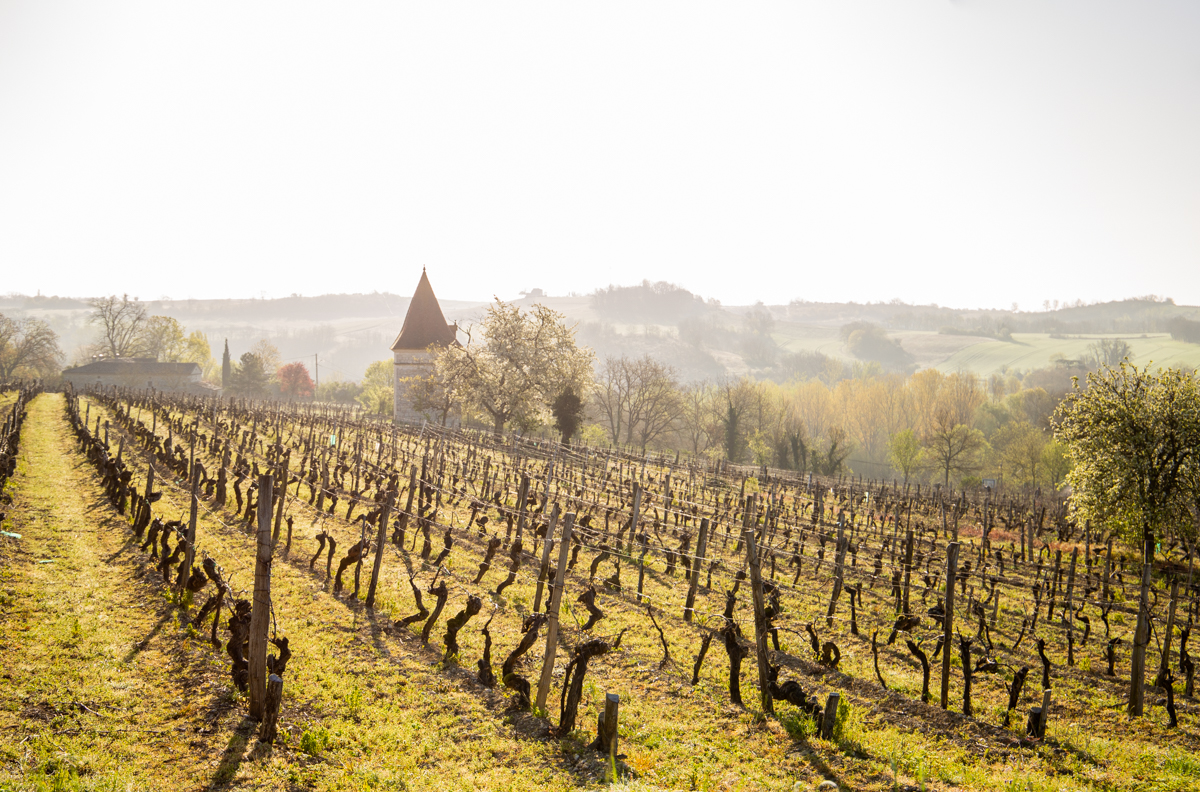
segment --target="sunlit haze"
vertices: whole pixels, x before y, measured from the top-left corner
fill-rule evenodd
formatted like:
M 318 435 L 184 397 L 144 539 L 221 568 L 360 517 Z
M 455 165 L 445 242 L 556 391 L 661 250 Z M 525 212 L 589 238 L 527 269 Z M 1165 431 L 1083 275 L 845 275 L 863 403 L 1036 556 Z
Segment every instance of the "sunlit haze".
M 1200 297 L 1200 2 L 879 1 L 849 3 L 92 3 L 0 2 L 0 256 L 4 291 L 79 296 L 127 292 L 143 299 L 270 296 L 381 291 L 410 294 L 424 265 L 442 299 L 484 300 L 537 287 L 556 295 L 648 280 L 668 280 L 727 304 L 891 300 L 971 307 L 1040 309 L 1044 299 L 1093 301 L 1159 293 L 1193 305 Z

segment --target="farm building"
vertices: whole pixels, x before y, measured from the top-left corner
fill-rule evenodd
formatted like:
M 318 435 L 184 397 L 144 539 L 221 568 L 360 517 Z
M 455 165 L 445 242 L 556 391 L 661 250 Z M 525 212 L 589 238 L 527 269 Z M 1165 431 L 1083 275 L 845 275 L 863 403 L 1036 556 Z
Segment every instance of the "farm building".
M 446 347 L 457 343 L 457 324 L 447 322 L 424 269 L 410 302 L 402 328 L 391 348 L 394 358 L 395 375 L 394 394 L 394 420 L 398 422 L 419 422 L 425 419 L 414 407 L 412 386 L 415 380 L 432 372 L 434 354 L 429 347 Z
M 212 395 L 219 394 L 219 390 L 201 381 L 202 371 L 198 363 L 160 362 L 152 358 L 107 358 L 64 370 L 62 374 L 64 380 L 79 388 L 98 386 L 111 386 L 133 388 L 153 388 L 157 390 Z

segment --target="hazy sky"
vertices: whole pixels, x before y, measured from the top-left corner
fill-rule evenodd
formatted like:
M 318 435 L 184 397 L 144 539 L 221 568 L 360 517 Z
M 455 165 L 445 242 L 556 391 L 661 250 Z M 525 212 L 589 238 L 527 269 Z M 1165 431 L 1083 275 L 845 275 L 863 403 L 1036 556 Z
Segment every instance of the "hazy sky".
M 0 2 L 0 290 L 81 296 L 126 291 L 144 299 L 387 291 L 410 294 L 424 265 L 439 296 L 450 299 L 509 298 L 536 286 L 555 294 L 664 279 L 730 304 L 793 299 L 934 302 L 944 305 L 1039 308 L 1044 299 L 1111 299 L 1153 293 L 1200 305 L 1200 1 L 902 0 L 761 3 L 659 2 L 110 3 Z

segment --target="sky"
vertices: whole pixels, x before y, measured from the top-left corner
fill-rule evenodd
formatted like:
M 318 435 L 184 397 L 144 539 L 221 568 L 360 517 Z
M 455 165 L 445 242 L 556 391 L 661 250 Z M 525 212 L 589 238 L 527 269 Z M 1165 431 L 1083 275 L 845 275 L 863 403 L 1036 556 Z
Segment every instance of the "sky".
M 424 266 L 442 299 L 510 299 L 534 287 L 559 295 L 665 279 L 728 305 L 801 300 L 911 303 L 1040 310 L 1045 300 L 1092 301 L 1156 294 L 1200 305 L 1200 4 L 1192 0 L 830 0 L 826 2 L 205 2 L 0 2 L 0 291 L 78 296 L 126 293 L 145 299 L 285 296 L 382 291 L 410 295 Z

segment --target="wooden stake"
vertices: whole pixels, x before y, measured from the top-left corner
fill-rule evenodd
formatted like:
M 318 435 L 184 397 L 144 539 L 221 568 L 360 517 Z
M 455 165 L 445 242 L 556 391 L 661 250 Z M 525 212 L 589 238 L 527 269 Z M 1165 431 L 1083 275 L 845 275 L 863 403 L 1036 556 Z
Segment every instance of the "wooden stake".
M 542 575 L 542 570 L 548 570 L 549 558 L 555 530 L 560 510 L 557 502 L 552 510 L 547 527 L 536 587 L 533 610 L 536 614 L 540 609 L 545 581 Z M 547 492 L 549 487 L 547 483 Z
M 690 577 L 689 590 L 687 595 L 683 617 L 686 622 L 692 622 L 695 599 L 697 591 L 701 565 L 706 553 L 709 529 L 709 518 L 703 518 L 700 525 L 695 558 L 694 557 Z
M 559 541 L 559 556 L 554 585 L 549 601 L 546 647 L 536 700 L 537 709 L 544 711 L 549 691 L 557 648 L 559 625 L 559 612 L 570 546 L 570 541 L 575 518 L 575 512 L 568 512 L 565 516 L 562 532 Z
M 944 600 L 945 611 L 943 629 L 943 646 L 940 703 L 942 709 L 948 709 L 949 693 L 949 685 L 952 648 L 954 600 L 958 555 L 960 547 L 959 543 L 953 542 L 946 545 L 947 555 Z
M 375 557 L 365 605 L 369 610 L 374 608 L 376 592 L 383 559 L 384 549 L 387 538 L 386 533 L 388 526 L 391 511 L 394 505 L 395 492 L 389 491 L 380 515 L 375 548 Z
M 262 721 L 265 712 L 267 635 L 270 622 L 271 599 L 270 594 L 270 584 L 272 553 L 271 531 L 273 482 L 270 474 L 262 474 L 259 479 L 257 519 L 258 524 L 254 587 L 251 616 L 248 663 L 250 718 Z
M 1139 718 L 1143 713 L 1144 679 L 1146 649 L 1149 639 L 1148 600 L 1154 550 L 1154 541 L 1152 537 L 1146 537 L 1143 558 L 1143 571 L 1139 596 L 1138 617 L 1131 661 L 1131 678 L 1128 705 L 1128 714 Z
M 746 543 L 747 557 L 750 573 L 755 622 L 755 633 L 761 700 L 764 714 L 774 715 L 773 702 L 769 687 L 769 656 L 767 627 L 765 613 L 765 606 L 757 546 L 752 525 L 743 530 L 743 538 Z M 749 501 L 754 496 L 748 496 L 747 509 L 751 508 Z

